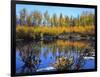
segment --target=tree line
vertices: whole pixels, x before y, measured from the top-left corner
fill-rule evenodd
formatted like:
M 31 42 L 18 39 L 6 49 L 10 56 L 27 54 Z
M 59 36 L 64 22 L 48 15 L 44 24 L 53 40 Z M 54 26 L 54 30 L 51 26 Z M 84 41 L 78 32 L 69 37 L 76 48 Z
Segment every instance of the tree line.
M 95 17 L 94 13 L 89 12 L 85 11 L 82 11 L 84 12 L 80 15 L 79 15 L 76 17 L 70 16 L 72 17 L 66 16 L 64 16 L 61 12 L 59 16 L 58 17 L 56 13 L 54 13 L 51 17 L 48 12 L 47 10 L 43 15 L 40 11 L 36 10 L 34 11 L 29 14 L 28 13 L 27 9 L 23 8 L 20 12 L 19 16 L 16 15 L 16 23 L 17 25 L 21 25 L 22 27 L 22 25 L 35 26 L 84 26 L 95 25 Z

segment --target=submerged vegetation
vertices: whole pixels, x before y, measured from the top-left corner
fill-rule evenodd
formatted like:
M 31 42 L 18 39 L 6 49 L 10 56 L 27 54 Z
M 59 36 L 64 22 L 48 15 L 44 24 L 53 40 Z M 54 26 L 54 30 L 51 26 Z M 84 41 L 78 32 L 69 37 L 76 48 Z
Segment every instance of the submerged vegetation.
M 74 62 L 73 58 L 68 59 L 65 57 L 60 57 L 62 58 L 57 58 L 57 60 L 54 64 L 54 67 L 58 70 L 67 70 L 71 68 L 71 67 L 74 63 Z

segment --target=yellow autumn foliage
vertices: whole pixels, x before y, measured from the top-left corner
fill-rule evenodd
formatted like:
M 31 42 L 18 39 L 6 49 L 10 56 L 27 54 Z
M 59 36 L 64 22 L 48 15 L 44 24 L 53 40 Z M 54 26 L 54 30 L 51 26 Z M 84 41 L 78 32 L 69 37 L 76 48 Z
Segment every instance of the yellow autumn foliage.
M 76 32 L 86 34 L 94 34 L 95 29 L 94 31 L 95 27 L 93 26 L 72 26 L 74 27 L 66 26 L 68 27 L 62 26 L 55 26 L 51 27 L 47 26 L 29 26 L 25 25 L 27 26 L 20 26 L 22 25 L 18 26 L 20 25 L 16 26 L 16 32 L 18 37 L 22 36 L 20 37 L 27 35 L 25 36 L 29 36 L 34 37 L 36 35 L 40 35 L 41 33 L 44 34 L 52 35 L 56 36 L 62 33 L 66 33 L 69 32 L 67 33 L 72 32 Z
M 77 41 L 67 41 L 59 40 L 56 42 L 58 46 L 63 47 L 67 46 L 66 47 L 68 46 L 73 47 L 85 48 L 89 46 L 88 42 L 87 45 L 85 42 Z

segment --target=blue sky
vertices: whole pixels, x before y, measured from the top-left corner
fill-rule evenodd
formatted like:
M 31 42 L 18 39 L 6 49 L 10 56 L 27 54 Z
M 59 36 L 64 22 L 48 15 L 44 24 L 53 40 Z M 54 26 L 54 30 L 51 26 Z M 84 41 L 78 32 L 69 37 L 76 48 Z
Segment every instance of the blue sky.
M 50 6 L 36 5 L 30 5 L 20 4 L 16 4 L 16 15 L 20 16 L 19 15 L 20 11 L 24 8 L 26 8 L 28 12 L 28 14 L 29 14 L 35 10 L 37 10 L 41 12 L 42 14 L 47 11 L 48 11 L 48 12 L 50 16 L 54 14 L 55 13 L 56 13 L 58 17 L 59 16 L 61 12 L 63 15 L 63 16 L 67 16 L 72 17 L 70 16 L 76 17 L 81 14 L 82 14 L 83 11 L 91 12 L 94 13 L 95 11 L 95 9 L 89 8 L 83 8 L 69 7 L 60 7 L 56 6 L 58 7 L 54 6 Z

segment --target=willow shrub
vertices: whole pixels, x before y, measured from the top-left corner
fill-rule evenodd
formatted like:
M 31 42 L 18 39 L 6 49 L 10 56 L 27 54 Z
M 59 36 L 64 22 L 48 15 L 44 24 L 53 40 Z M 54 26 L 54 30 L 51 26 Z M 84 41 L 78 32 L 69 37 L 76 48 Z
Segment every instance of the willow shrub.
M 19 25 L 17 26 L 16 27 L 16 35 L 17 39 L 23 39 L 32 38 L 33 39 L 37 37 L 41 37 L 41 33 L 43 35 L 47 34 L 45 35 L 57 36 L 63 33 L 72 32 L 76 32 L 86 34 L 94 34 L 94 26 L 76 26 L 72 27 L 66 26 L 68 27 L 62 26 L 57 26 L 59 27 L 53 26 L 55 27 L 41 26 L 23 26 Z
M 73 58 L 72 57 L 68 59 L 66 57 L 62 56 L 61 58 L 57 58 L 57 59 L 53 66 L 58 70 L 66 70 L 70 69 L 74 62 Z
M 24 26 L 17 26 L 16 29 L 16 38 L 19 39 L 23 39 L 34 38 L 35 37 L 34 33 L 34 29 L 32 27 Z

